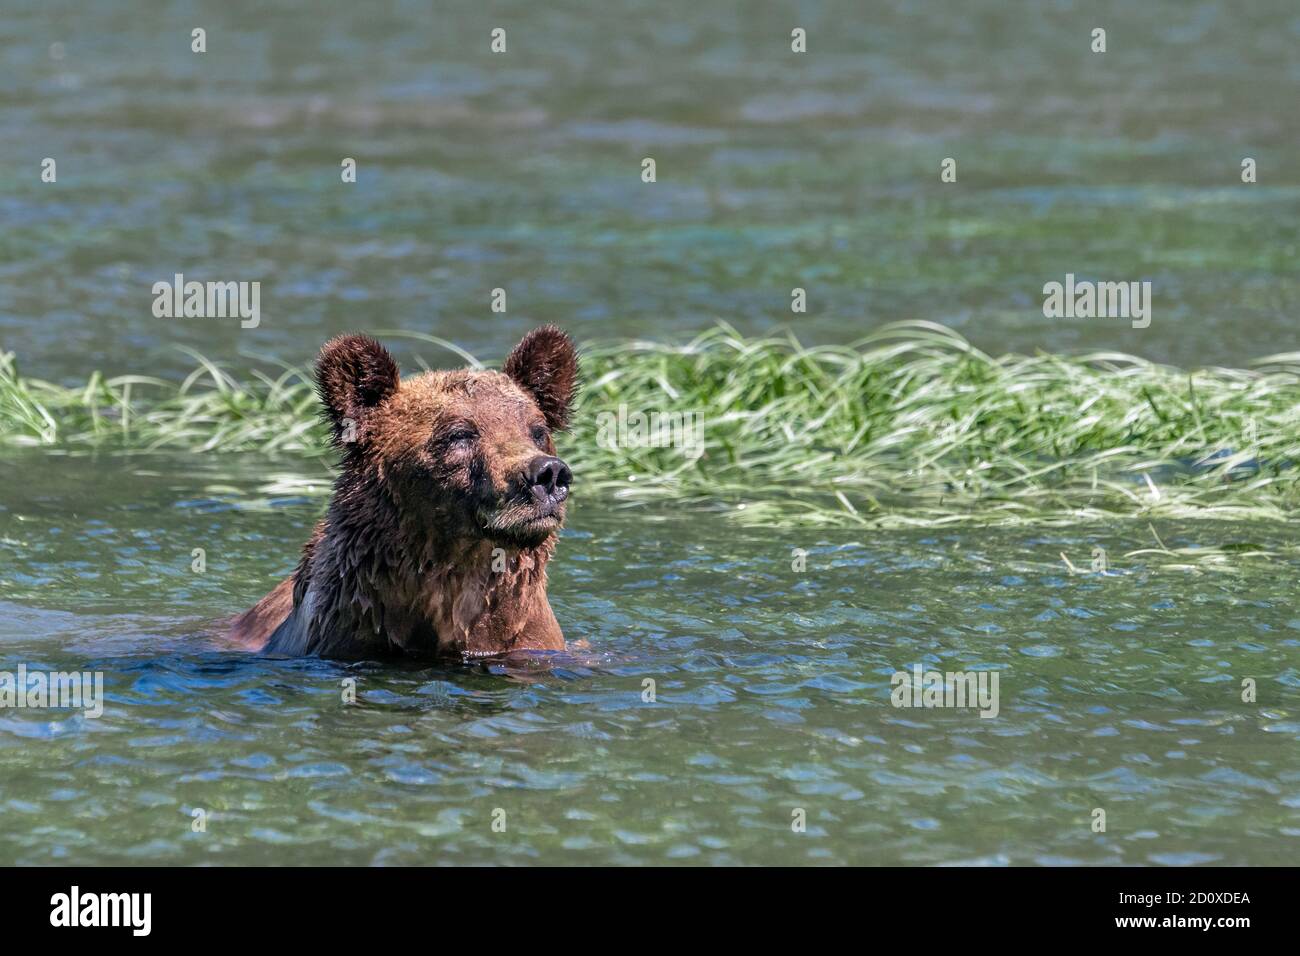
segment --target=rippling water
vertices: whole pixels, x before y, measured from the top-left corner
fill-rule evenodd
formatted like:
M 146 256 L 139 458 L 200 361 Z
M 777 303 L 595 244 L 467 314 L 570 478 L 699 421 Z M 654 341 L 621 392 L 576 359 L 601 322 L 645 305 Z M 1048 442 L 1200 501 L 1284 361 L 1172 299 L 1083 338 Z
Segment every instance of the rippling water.
M 1300 620 L 1293 603 L 1296 560 L 1242 562 L 1246 573 L 1173 571 L 1123 553 L 1152 545 L 1149 528 L 831 534 L 743 530 L 717 516 L 615 510 L 580 499 L 552 572 L 552 601 L 568 636 L 591 647 L 528 667 L 434 667 L 267 660 L 222 650 L 202 635 L 210 620 L 248 605 L 289 568 L 317 510 L 311 501 L 261 497 L 268 463 L 252 458 L 200 461 L 32 456 L 4 463 L 8 499 L 0 512 L 0 669 L 103 671 L 107 703 L 98 720 L 68 711 L 0 710 L 0 861 L 422 863 L 426 862 L 1291 863 L 1300 833 Z M 890 675 L 919 663 L 934 671 L 997 670 L 1000 714 L 892 707 Z M 1276 528 L 1201 524 L 1157 528 L 1167 545 L 1284 547 L 1289 537 Z M 1111 574 L 1071 575 L 1059 555 L 1086 569 L 1094 547 L 1107 549 Z M 1241 703 L 1241 680 L 1258 681 L 1258 703 Z M 207 549 L 207 573 L 190 570 L 194 547 Z M 1107 811 L 1107 833 L 1091 832 L 1094 808 Z M 808 550 L 806 571 L 792 571 L 792 548 Z M 194 810 L 207 812 L 207 832 L 192 832 Z M 356 703 L 343 702 L 343 681 L 355 679 Z M 791 831 L 801 808 L 807 832 Z
M 177 343 L 239 365 L 250 352 L 302 363 L 330 333 L 358 328 L 430 331 L 494 357 L 537 321 L 558 321 L 582 337 L 679 336 L 723 318 L 750 333 L 789 323 L 808 341 L 851 340 L 886 322 L 913 317 L 946 322 L 990 350 L 1102 348 L 1190 364 L 1231 364 L 1297 346 L 1295 316 L 1300 300 L 1300 126 L 1294 122 L 1294 92 L 1300 80 L 1300 12 L 1291 0 L 1243 4 L 1150 0 L 1138 4 L 967 0 L 961 4 L 824 2 L 493 2 L 264 3 L 247 0 L 97 4 L 55 1 L 9 5 L 0 23 L 0 222 L 0 338 L 32 374 L 82 382 L 94 367 L 122 373 L 190 368 Z M 218 320 L 158 320 L 151 314 L 152 284 L 180 273 L 195 281 L 262 281 L 262 324 L 256 331 Z M 1042 286 L 1069 273 L 1102 281 L 1152 281 L 1153 325 L 1136 331 L 1123 321 L 1044 319 Z M 57 186 L 38 182 L 43 156 L 59 160 Z M 507 29 L 508 54 L 487 52 L 492 27 Z M 807 288 L 808 313 L 791 316 L 791 288 Z M 342 157 L 359 161 L 357 184 L 339 182 Z M 808 54 L 790 53 L 792 27 L 808 30 Z M 1089 52 L 1091 29 L 1108 28 L 1108 52 Z M 208 53 L 189 52 L 193 27 L 208 29 Z M 1244 156 L 1258 161 L 1258 183 L 1240 183 Z M 507 289 L 509 312 L 490 312 L 490 291 Z M 940 162 L 957 160 L 958 183 L 939 183 Z M 657 183 L 640 182 L 644 156 L 658 161 Z

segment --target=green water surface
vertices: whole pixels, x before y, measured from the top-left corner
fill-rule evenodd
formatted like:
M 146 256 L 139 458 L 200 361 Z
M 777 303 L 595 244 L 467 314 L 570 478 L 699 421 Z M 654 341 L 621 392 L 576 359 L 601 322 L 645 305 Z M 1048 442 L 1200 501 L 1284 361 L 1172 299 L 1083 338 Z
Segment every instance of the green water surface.
M 0 515 L 0 645 L 8 668 L 103 671 L 107 698 L 102 718 L 49 709 L 0 711 L 0 858 L 6 862 L 625 863 L 1293 863 L 1300 830 L 1299 618 L 1292 601 L 1299 560 L 1243 561 L 1243 572 L 1173 570 L 1124 552 L 1152 545 L 1148 527 L 839 534 L 743 529 L 719 515 L 619 510 L 579 498 L 551 575 L 551 598 L 568 637 L 591 646 L 533 669 L 461 668 L 264 660 L 225 650 L 202 636 L 212 618 L 245 607 L 292 567 L 320 499 L 265 496 L 267 462 L 59 457 L 40 453 L 5 465 L 10 488 Z M 997 670 L 1000 712 L 894 708 L 889 677 L 918 663 L 936 671 Z M 1202 523 L 1157 529 L 1168 546 L 1284 547 L 1290 536 L 1277 528 Z M 1070 574 L 1059 552 L 1086 570 L 1096 547 L 1107 549 L 1109 574 Z M 1242 703 L 1242 679 L 1257 682 L 1257 702 Z M 192 549 L 206 550 L 207 572 L 192 571 Z M 191 830 L 195 809 L 208 813 L 206 833 Z M 1106 833 L 1092 832 L 1095 809 L 1106 810 Z M 805 571 L 792 570 L 794 548 L 807 551 Z M 357 702 L 343 702 L 346 678 L 356 680 Z M 800 809 L 807 831 L 791 830 Z

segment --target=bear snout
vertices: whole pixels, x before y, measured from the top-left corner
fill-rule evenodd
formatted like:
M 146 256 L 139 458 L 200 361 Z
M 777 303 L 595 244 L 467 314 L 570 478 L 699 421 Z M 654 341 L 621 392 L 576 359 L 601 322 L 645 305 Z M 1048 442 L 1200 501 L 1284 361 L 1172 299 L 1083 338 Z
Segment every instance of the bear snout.
M 532 459 L 524 468 L 524 480 L 527 488 L 537 502 L 542 503 L 552 500 L 559 502 L 566 499 L 572 478 L 571 469 L 558 457 L 542 455 Z

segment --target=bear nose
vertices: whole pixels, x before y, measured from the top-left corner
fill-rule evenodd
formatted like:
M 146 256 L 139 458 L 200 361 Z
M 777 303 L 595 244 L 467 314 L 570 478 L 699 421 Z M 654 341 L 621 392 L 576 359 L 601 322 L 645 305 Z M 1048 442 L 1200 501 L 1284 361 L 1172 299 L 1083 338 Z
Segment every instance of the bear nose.
M 535 458 L 526 466 L 525 475 L 529 489 L 537 498 L 558 497 L 562 499 L 566 497 L 572 477 L 569 467 L 561 460 L 552 456 L 540 456 Z

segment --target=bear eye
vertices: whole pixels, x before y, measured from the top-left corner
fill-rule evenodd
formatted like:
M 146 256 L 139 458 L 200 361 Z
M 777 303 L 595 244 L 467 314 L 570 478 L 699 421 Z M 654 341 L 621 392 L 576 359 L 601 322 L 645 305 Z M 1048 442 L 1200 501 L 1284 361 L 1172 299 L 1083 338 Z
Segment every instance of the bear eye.
M 540 446 L 544 446 L 549 434 L 547 428 L 542 425 L 534 425 L 531 430 L 531 435 L 533 442 Z
M 462 444 L 471 442 L 478 437 L 477 432 L 470 428 L 462 427 L 454 430 L 445 436 L 443 441 L 448 444 Z

